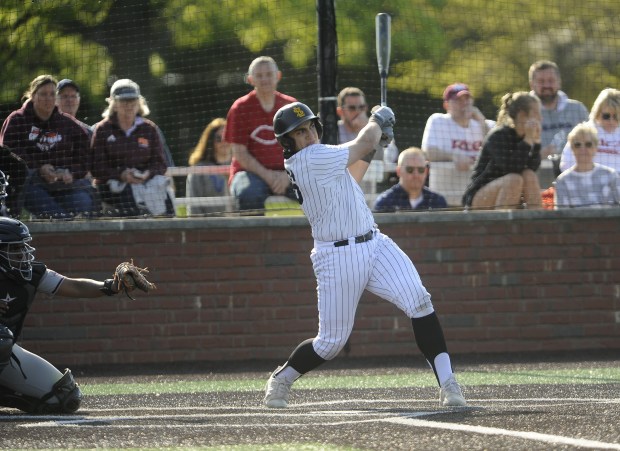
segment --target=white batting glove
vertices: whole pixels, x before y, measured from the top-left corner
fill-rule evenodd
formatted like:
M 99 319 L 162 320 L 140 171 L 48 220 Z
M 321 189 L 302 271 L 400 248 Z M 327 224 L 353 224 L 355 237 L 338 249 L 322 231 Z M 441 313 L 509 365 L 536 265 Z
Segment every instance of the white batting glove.
M 376 122 L 385 133 L 385 128 L 389 127 L 392 128 L 395 124 L 395 117 L 394 113 L 390 107 L 384 106 L 375 106 L 371 111 L 371 116 L 369 121 Z

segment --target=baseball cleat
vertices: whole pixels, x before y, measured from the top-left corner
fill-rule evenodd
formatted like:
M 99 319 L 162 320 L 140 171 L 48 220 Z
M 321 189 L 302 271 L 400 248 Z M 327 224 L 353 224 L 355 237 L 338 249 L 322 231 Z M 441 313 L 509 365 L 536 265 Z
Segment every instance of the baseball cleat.
M 440 402 L 441 406 L 446 407 L 461 407 L 467 405 L 466 401 L 463 396 L 460 386 L 453 375 L 442 383 L 440 390 Z
M 278 367 L 272 374 L 268 380 L 266 386 L 266 391 L 264 401 L 265 406 L 269 408 L 287 408 L 292 384 L 290 384 L 283 380 L 276 377 L 275 374 L 283 367 Z

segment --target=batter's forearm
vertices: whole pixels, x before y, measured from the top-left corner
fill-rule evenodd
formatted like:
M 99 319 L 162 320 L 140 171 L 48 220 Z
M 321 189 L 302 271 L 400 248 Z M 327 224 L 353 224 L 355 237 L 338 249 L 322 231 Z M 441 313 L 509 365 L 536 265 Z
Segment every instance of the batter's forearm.
M 360 132 L 356 138 L 351 143 L 349 147 L 349 155 L 348 166 L 350 166 L 367 155 L 378 145 L 382 132 L 380 126 L 375 122 L 369 122 Z

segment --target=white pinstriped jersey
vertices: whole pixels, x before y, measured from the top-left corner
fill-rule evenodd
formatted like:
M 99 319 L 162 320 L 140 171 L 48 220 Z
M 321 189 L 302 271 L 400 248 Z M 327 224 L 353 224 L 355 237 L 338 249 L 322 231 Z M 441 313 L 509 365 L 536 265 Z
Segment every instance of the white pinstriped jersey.
M 366 203 L 364 194 L 359 185 L 348 171 L 347 166 L 349 155 L 349 147 L 318 144 L 314 144 L 303 149 L 285 161 L 285 168 L 292 182 L 304 212 L 310 223 L 313 238 L 318 241 L 336 241 L 364 234 L 374 227 L 374 218 Z

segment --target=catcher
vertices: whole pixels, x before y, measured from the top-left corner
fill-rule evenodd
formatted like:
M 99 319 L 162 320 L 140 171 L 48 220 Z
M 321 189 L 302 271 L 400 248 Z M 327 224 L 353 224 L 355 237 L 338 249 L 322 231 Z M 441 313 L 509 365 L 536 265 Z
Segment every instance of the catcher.
M 62 373 L 46 360 L 24 349 L 16 343 L 21 333 L 26 316 L 37 292 L 43 293 L 51 297 L 57 295 L 70 297 L 93 298 L 106 295 L 111 296 L 123 291 L 127 294 L 137 287 L 146 292 L 156 287 L 145 278 L 146 269 L 137 268 L 130 262 L 121 263 L 117 268 L 113 278 L 103 281 L 81 278 L 68 278 L 47 268 L 43 263 L 34 261 L 34 248 L 29 243 L 32 238 L 26 225 L 16 219 L 0 217 L 0 406 L 11 407 L 35 414 L 52 413 L 74 413 L 80 406 L 82 394 L 69 369 L 65 369 Z

